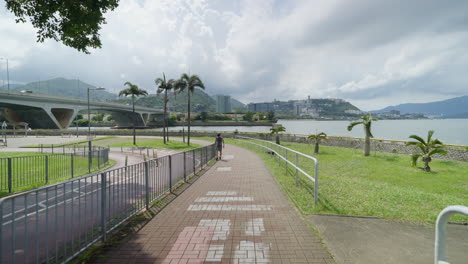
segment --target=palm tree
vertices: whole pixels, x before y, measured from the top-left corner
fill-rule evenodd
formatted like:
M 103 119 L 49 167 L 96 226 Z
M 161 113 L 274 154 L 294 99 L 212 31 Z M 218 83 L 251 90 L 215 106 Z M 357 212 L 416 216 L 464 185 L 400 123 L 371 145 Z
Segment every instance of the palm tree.
M 157 78 L 155 81 L 156 86 L 158 87 L 157 91 L 157 95 L 164 92 L 164 97 L 163 101 L 164 105 L 164 114 L 163 119 L 164 117 L 163 134 L 163 138 L 164 144 L 166 144 L 166 140 L 168 140 L 167 133 L 168 135 L 167 128 L 168 124 L 167 123 L 167 104 L 169 100 L 167 96 L 167 92 L 170 90 L 174 89 L 174 82 L 175 82 L 172 78 L 168 81 L 166 81 L 165 75 L 163 72 L 163 78 Z
M 276 144 L 280 145 L 279 132 L 283 132 L 287 130 L 286 129 L 284 126 L 276 126 L 278 127 L 274 127 L 270 128 L 271 134 L 276 134 Z
M 188 114 L 188 137 L 187 144 L 189 147 L 190 143 L 190 139 L 191 111 L 191 96 L 194 92 L 196 87 L 198 87 L 202 89 L 206 89 L 203 83 L 200 78 L 196 75 L 189 75 L 185 73 L 183 75 L 182 73 L 180 80 L 175 84 L 178 90 L 181 92 L 186 89 L 188 90 L 187 95 L 188 93 L 188 110 L 187 108 Z
M 133 112 L 132 116 L 132 120 L 133 124 L 132 123 L 133 129 L 133 144 L 136 145 L 136 141 L 135 118 L 135 97 L 148 95 L 147 91 L 143 90 L 144 89 L 139 89 L 137 85 L 133 84 L 130 82 L 125 82 L 123 86 L 127 85 L 129 87 L 126 89 L 122 90 L 119 92 L 119 96 L 125 96 L 131 95 L 132 97 L 132 112 Z
M 361 121 L 352 122 L 347 128 L 349 132 L 350 131 L 352 130 L 354 126 L 362 124 L 364 126 L 365 136 L 364 156 L 369 156 L 370 154 L 370 140 L 373 136 L 371 132 L 371 127 L 372 121 L 377 121 L 377 119 L 372 117 L 370 113 L 366 115 L 361 117 Z
M 323 132 L 320 132 L 320 133 L 309 135 L 308 138 L 311 141 L 315 141 L 315 144 L 314 153 L 319 153 L 319 145 L 322 140 L 328 140 L 327 134 Z
M 432 160 L 431 156 L 435 154 L 439 154 L 446 155 L 447 151 L 443 148 L 444 146 L 442 142 L 437 139 L 432 139 L 433 133 L 434 135 L 434 130 L 429 130 L 428 132 L 427 141 L 420 137 L 416 135 L 411 135 L 408 137 L 417 140 L 417 141 L 406 142 L 406 146 L 411 145 L 417 146 L 421 150 L 422 154 L 414 154 L 411 156 L 412 160 L 412 166 L 416 166 L 419 158 L 421 158 L 425 165 L 423 169 L 424 171 L 429 172 L 431 171 L 429 164 Z

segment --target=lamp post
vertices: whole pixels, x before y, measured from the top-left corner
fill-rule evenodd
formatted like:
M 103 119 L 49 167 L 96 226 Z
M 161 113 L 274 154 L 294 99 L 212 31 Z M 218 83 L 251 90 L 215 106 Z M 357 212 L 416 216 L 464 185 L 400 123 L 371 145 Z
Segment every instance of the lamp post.
M 101 87 L 94 88 L 88 87 L 87 90 L 87 97 L 88 115 L 88 139 L 91 140 L 91 132 L 90 125 L 91 121 L 90 116 L 90 90 L 105 90 L 105 88 Z
M 6 60 L 7 70 L 7 79 L 8 91 L 8 93 L 10 89 L 9 82 L 9 72 L 8 59 L 2 58 L 0 58 L 1 60 L 5 59 Z

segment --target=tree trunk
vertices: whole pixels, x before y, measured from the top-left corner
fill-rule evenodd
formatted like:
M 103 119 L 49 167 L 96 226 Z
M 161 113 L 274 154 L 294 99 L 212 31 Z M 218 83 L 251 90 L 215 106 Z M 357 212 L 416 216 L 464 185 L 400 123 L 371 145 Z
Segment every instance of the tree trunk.
M 136 138 L 135 121 L 135 107 L 134 96 L 132 93 L 132 103 L 133 119 L 132 117 L 133 123 L 133 145 L 136 145 Z
M 320 142 L 316 141 L 315 146 L 314 153 L 319 153 L 319 143 Z
M 191 102 L 190 93 L 190 89 L 188 89 L 188 130 L 187 145 L 190 146 L 190 135 L 191 119 L 190 115 L 191 111 Z
M 163 140 L 164 144 L 168 144 L 166 142 L 166 136 L 167 120 L 167 88 L 165 91 L 164 105 L 164 109 L 163 124 Z
M 369 156 L 370 154 L 370 136 L 367 132 L 366 135 L 365 140 L 364 153 L 365 156 Z
M 276 136 L 276 144 L 280 145 L 280 141 L 278 133 Z

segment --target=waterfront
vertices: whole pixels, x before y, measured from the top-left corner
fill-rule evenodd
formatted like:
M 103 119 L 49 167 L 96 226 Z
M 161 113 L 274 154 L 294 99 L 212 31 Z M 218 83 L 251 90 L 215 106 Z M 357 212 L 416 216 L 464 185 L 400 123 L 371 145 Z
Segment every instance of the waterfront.
M 412 134 L 416 134 L 426 139 L 428 129 L 437 131 L 434 136 L 446 144 L 468 145 L 468 119 L 423 119 L 421 120 L 380 120 L 372 123 L 372 131 L 375 138 L 401 140 L 408 140 L 408 136 Z M 279 120 L 277 124 L 282 124 L 286 129 L 286 133 L 297 134 L 310 134 L 318 132 L 324 132 L 331 136 L 339 136 L 362 137 L 364 134 L 362 126 L 357 126 L 351 131 L 346 131 L 350 121 L 327 121 L 305 120 Z M 240 132 L 259 132 L 268 133 L 271 127 L 251 127 L 247 126 L 223 127 L 210 127 L 192 126 L 191 130 L 198 131 L 229 132 L 237 130 Z M 183 129 L 179 126 L 177 127 L 171 127 L 169 130 L 178 131 Z

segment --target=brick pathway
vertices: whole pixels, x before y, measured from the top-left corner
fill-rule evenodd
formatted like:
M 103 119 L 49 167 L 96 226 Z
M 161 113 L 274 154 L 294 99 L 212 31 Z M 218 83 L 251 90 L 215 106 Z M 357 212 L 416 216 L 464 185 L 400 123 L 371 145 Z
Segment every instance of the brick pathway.
M 259 157 L 253 153 L 238 147 L 227 145 L 223 161 L 219 161 L 211 169 L 170 204 L 126 243 L 106 252 L 106 257 L 98 261 L 101 263 L 269 263 L 334 263 L 330 256 L 316 236 L 308 227 L 287 199 Z

